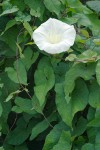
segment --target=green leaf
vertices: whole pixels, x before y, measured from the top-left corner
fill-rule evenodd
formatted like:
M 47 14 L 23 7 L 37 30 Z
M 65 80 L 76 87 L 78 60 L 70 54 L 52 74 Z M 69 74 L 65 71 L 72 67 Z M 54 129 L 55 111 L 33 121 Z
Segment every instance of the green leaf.
M 12 131 L 10 132 L 7 138 L 8 139 L 8 143 L 12 145 L 20 145 L 21 144 L 29 137 L 31 129 L 30 128 L 29 126 L 28 128 L 26 122 L 22 119 L 20 117 L 19 124 L 17 121 L 18 124 L 16 128 Z
M 66 0 L 60 0 L 64 6 L 66 4 Z
M 67 0 L 68 6 L 74 10 L 76 12 L 82 13 L 81 12 L 83 13 L 84 11 L 84 14 L 89 14 L 93 12 L 85 6 L 83 5 L 82 4 L 79 0 Z
M 20 58 L 24 58 L 24 56 L 22 52 L 23 51 L 19 44 L 17 43 L 15 44 L 17 45 L 19 52 Z
M 72 92 L 74 88 L 75 84 L 75 80 L 81 77 L 86 80 L 88 80 L 92 78 L 92 75 L 96 74 L 95 73 L 95 64 L 91 64 L 87 66 L 86 66 L 83 64 L 76 64 L 75 66 L 74 64 L 72 68 L 71 66 L 71 68 L 67 73 L 66 71 L 65 80 L 64 86 L 65 98 L 67 102 L 69 102 L 71 98 L 70 95 Z
M 34 107 L 33 105 L 32 107 L 32 101 L 29 99 L 24 99 L 20 97 L 16 97 L 15 102 L 15 104 L 18 106 L 17 111 L 19 107 L 20 112 L 25 112 L 30 114 L 34 114 L 33 106 Z M 14 112 L 15 107 L 13 107 L 12 109 Z
M 82 145 L 86 144 L 85 143 L 85 138 L 82 136 L 77 137 L 77 141 L 76 139 L 74 146 L 73 144 L 73 150 L 75 149 L 76 150 L 81 150 Z
M 54 1 L 56 0 L 49 0 L 51 1 L 45 0 L 44 1 L 44 3 L 46 7 L 50 12 L 54 12 L 59 16 L 61 9 L 62 6 L 60 1 L 58 0 Z
M 60 137 L 63 130 L 67 130 L 65 131 L 69 130 L 69 127 L 68 126 L 63 123 L 65 122 L 60 122 L 60 123 L 54 126 L 54 127 L 47 136 L 45 142 L 43 149 L 44 150 L 51 150 L 55 144 L 56 145 L 58 142 Z
M 66 23 L 72 25 L 70 24 L 74 24 L 78 22 L 78 18 L 70 17 L 68 18 L 67 16 L 66 18 L 62 18 L 62 21 Z
M 29 8 L 32 8 L 37 9 L 40 5 L 38 4 L 41 4 L 40 0 L 35 0 L 37 1 L 33 0 L 30 0 L 30 4 L 28 0 L 24 0 L 25 4 L 29 6 Z
M 13 147 L 14 146 L 12 146 L 7 143 L 5 144 L 4 145 L 4 150 L 14 150 Z
M 43 2 L 44 1 L 36 0 L 30 0 L 30 4 L 28 0 L 23 0 L 25 1 L 25 5 L 26 4 L 29 6 L 30 10 L 30 14 L 33 16 L 37 17 L 41 19 L 43 19 L 43 16 L 45 8 Z
M 91 107 L 90 107 L 88 111 L 87 117 L 88 121 L 90 121 L 94 118 L 95 114 L 95 109 Z
M 28 71 L 31 66 L 37 59 L 39 55 L 39 53 L 37 52 L 33 52 L 31 48 L 29 47 L 28 47 L 24 50 L 23 55 L 24 53 L 24 58 L 21 60 L 25 66 L 27 71 Z
M 62 83 L 65 79 L 65 75 L 66 71 L 68 71 L 70 67 L 70 65 L 68 62 L 67 64 L 63 62 L 58 63 L 57 61 L 57 63 L 54 67 L 55 77 L 55 81 L 56 83 L 60 83 L 61 82 Z M 54 66 L 54 63 L 53 64 Z
M 30 139 L 31 140 L 32 140 L 38 136 L 38 135 L 44 131 L 49 127 L 51 122 L 56 120 L 56 115 L 54 113 L 52 114 L 46 119 L 39 123 L 34 127 L 33 126 L 32 133 Z
M 16 40 L 17 40 L 18 32 L 20 32 L 18 31 L 18 28 L 16 28 L 13 26 L 12 28 L 9 28 L 10 29 L 5 32 L 5 34 L 2 35 L 2 36 L 0 36 L 0 40 L 5 42 L 6 45 L 7 44 L 7 52 L 9 53 L 7 55 L 9 56 L 10 55 L 10 56 L 16 55 Z M 9 36 L 9 35 L 11 35 Z M 8 38 L 9 37 L 9 38 Z M 12 50 L 13 50 L 13 51 Z
M 16 24 L 16 22 L 13 18 L 13 20 L 10 20 L 7 24 L 5 30 L 0 34 L 2 35 L 10 28 Z
M 90 143 L 85 143 L 87 144 L 83 145 L 81 150 L 95 150 L 94 147 L 94 145 Z M 96 148 L 96 150 L 97 150 L 97 149 Z
M 43 20 L 43 16 L 44 12 L 45 9 L 43 8 L 45 8 L 44 5 L 41 5 L 41 6 L 36 9 L 37 8 L 33 9 L 33 7 L 30 11 L 30 14 L 33 16 L 40 18 L 42 20 Z M 42 2 L 42 1 L 41 0 L 41 2 Z
M 3 110 L 1 103 L 0 104 L 0 117 L 1 117 Z
M 89 99 L 89 103 L 92 107 L 96 108 L 100 108 L 100 88 L 96 81 L 95 81 L 91 84 L 90 89 Z
M 98 13 L 100 12 L 100 1 L 98 0 L 94 1 L 89 1 L 86 3 L 90 8 Z
M 4 0 L 1 4 L 1 5 L 3 9 L 4 10 L 12 8 L 12 6 L 10 2 L 9 1 L 9 0 L 5 1 Z
M 71 150 L 72 145 L 71 144 L 71 136 L 69 131 L 62 131 L 61 137 L 60 138 L 58 142 L 53 148 L 52 150 L 56 150 L 60 149 L 61 150 L 66 150 L 64 149 L 68 150 L 66 149 Z
M 0 83 L 0 88 L 3 88 L 4 84 L 2 83 Z
M 100 127 L 100 121 L 99 120 L 100 116 L 94 119 L 88 123 L 88 126 L 95 127 Z
M 82 79 L 80 79 L 76 81 L 76 83 L 74 91 L 73 91 L 71 100 L 72 106 L 72 115 L 74 116 L 75 113 L 79 111 L 84 109 L 88 103 L 89 92 L 87 87 L 85 83 Z
M 25 145 L 27 144 L 24 144 L 20 146 L 16 146 L 15 149 L 16 150 L 28 150 L 27 146 Z
M 85 81 L 79 80 L 76 82 L 76 86 L 75 89 L 72 94 L 71 100 L 68 102 L 66 101 L 64 93 L 63 86 L 62 84 L 56 84 L 55 90 L 56 92 L 56 103 L 58 111 L 62 118 L 62 119 L 67 125 L 72 126 L 72 120 L 76 112 L 77 112 L 84 109 L 86 106 L 88 102 L 88 94 L 89 94 L 86 84 L 83 82 Z
M 0 150 L 4 150 L 4 148 L 2 147 L 0 147 Z
M 18 11 L 19 9 L 15 6 L 14 6 L 10 9 L 8 9 L 3 12 L 0 16 L 0 17 L 4 15 L 10 14 Z
M 18 61 L 15 61 L 14 66 L 14 68 L 8 67 L 4 70 L 7 72 L 8 76 L 12 81 L 16 83 L 23 84 L 27 85 L 27 75 L 25 67 L 21 61 L 20 60 L 16 60 Z
M 99 128 L 89 127 L 87 131 L 87 135 L 90 143 L 94 143 L 95 142 L 95 138 L 98 131 L 98 129 Z
M 71 107 L 71 103 L 67 104 L 67 103 L 64 96 L 63 85 L 61 82 L 60 84 L 56 84 L 55 88 L 56 94 L 56 103 L 57 109 L 59 113 L 62 118 L 63 121 L 70 126 L 71 126 L 72 116 Z
M 100 116 L 100 108 L 97 108 L 95 114 L 95 118 L 94 118 L 86 125 L 93 127 L 100 127 L 100 118 L 99 120 Z
M 19 83 L 18 79 L 17 78 L 17 74 L 15 70 L 13 68 L 9 67 L 4 70 L 7 72 L 9 78 L 13 81 L 17 83 Z
M 27 146 L 25 145 L 27 144 L 24 144 L 20 146 L 16 146 L 15 149 L 16 150 L 28 150 Z
M 5 102 L 7 102 L 11 99 L 12 99 L 14 95 L 18 94 L 22 91 L 18 90 L 17 91 L 10 93 L 6 99 Z
M 98 131 L 96 135 L 95 142 L 95 150 L 99 150 L 100 148 L 100 131 Z
M 33 94 L 32 100 L 32 104 L 33 108 L 32 109 L 37 110 L 35 111 L 39 113 L 42 114 L 42 108 L 41 108 L 38 100 L 36 96 L 34 95 Z
M 24 0 L 19 1 L 17 0 L 10 0 L 11 4 L 18 7 L 20 11 L 23 11 L 25 9 L 25 5 Z
M 96 76 L 98 84 L 100 85 L 100 60 L 99 60 L 96 67 Z
M 87 50 L 85 51 L 81 54 L 78 56 L 76 60 L 84 63 L 91 62 L 95 62 L 97 58 L 97 53 L 95 51 L 89 50 Z
M 19 11 L 17 14 L 17 16 L 15 18 L 16 21 L 19 22 L 29 22 L 31 20 L 31 16 L 27 14 L 23 14 L 25 13 Z
M 96 46 L 100 46 L 100 39 L 94 39 L 93 42 L 94 42 Z
M 92 14 L 85 15 L 81 13 L 80 14 L 76 14 L 75 17 L 80 19 L 78 19 L 78 24 L 81 25 L 91 28 L 89 29 L 92 30 L 94 36 L 95 35 L 100 35 L 99 26 L 100 28 L 100 21 L 98 19 L 97 15 L 96 15 L 92 13 Z M 95 23 L 94 21 L 95 19 Z
M 6 98 L 6 102 L 7 102 L 11 99 L 13 98 L 13 94 L 12 94 L 8 95 L 8 97 Z
M 7 73 L 3 73 L 1 76 L 1 80 L 4 85 L 2 89 L 2 94 L 4 98 L 4 102 L 5 100 L 5 98 L 11 93 L 18 90 L 19 89 L 19 85 L 15 83 L 11 80 L 10 79 L 7 75 Z M 6 94 L 5 90 L 8 91 Z
M 85 118 L 81 117 L 77 120 L 77 122 L 75 128 L 73 130 L 73 135 L 76 136 L 82 135 L 85 131 L 87 127 L 86 124 L 87 126 L 87 120 Z
M 87 30 L 83 29 L 80 30 L 80 31 L 83 36 L 87 38 L 89 38 L 89 34 Z
M 70 55 L 66 57 L 65 61 L 73 61 L 77 58 L 75 54 L 70 54 Z
M 31 37 L 32 37 L 33 30 L 32 29 L 29 23 L 25 21 L 23 24 L 24 28 L 27 30 Z
M 39 101 L 41 107 L 44 103 L 46 98 L 46 96 L 49 90 L 53 87 L 55 82 L 55 78 L 52 66 L 51 67 L 50 60 L 47 58 L 45 57 L 41 59 L 38 65 L 38 67 L 34 75 L 35 84 L 36 86 L 34 88 L 35 94 Z M 41 76 L 41 81 L 40 79 Z

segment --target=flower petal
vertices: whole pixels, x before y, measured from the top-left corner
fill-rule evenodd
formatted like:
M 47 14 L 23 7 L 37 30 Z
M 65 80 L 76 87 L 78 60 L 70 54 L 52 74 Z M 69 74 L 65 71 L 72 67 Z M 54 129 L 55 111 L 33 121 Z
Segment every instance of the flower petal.
M 63 33 L 71 27 L 71 26 L 59 20 L 53 18 L 49 18 L 51 19 L 47 19 L 49 20 L 47 21 L 42 25 L 47 29 L 47 33 L 50 32 L 51 32 L 51 30 L 54 32 L 58 33 L 62 35 L 62 33 Z
M 33 34 L 33 38 L 35 43 L 39 48 L 40 50 L 44 50 L 45 44 L 46 43 L 47 43 L 44 35 L 43 35 L 39 32 L 34 32 Z
M 65 31 L 63 35 L 63 39 L 66 40 L 66 41 L 71 47 L 74 43 L 76 35 L 76 30 L 75 32 L 74 26 L 72 26 L 67 30 Z
M 66 42 L 62 42 L 58 44 L 51 44 L 45 45 L 45 47 L 44 51 L 46 51 L 48 53 L 52 54 L 56 54 L 67 51 L 70 47 L 71 46 L 66 43 Z

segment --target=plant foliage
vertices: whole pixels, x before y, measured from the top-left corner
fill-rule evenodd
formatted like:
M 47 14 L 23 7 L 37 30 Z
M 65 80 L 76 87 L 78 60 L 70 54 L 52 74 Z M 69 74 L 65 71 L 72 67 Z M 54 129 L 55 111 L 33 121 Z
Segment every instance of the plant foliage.
M 0 0 L 0 150 L 74 150 L 100 150 L 100 19 L 100 0 L 88 1 L 84 4 L 78 0 L 5 0 Z M 73 47 L 67 52 L 56 55 L 51 55 L 39 50 L 32 40 L 32 33 L 37 27 L 50 18 L 56 18 L 68 24 L 73 24 L 77 32 L 77 36 Z

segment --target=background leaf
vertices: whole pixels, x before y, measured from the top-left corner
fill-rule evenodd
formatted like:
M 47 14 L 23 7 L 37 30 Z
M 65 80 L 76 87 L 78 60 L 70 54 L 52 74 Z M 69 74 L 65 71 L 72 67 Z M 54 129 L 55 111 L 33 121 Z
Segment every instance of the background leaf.
M 87 4 L 89 7 L 98 13 L 100 12 L 100 1 L 99 1 L 95 0 L 97 1 L 88 1 Z
M 36 86 L 34 88 L 35 93 L 37 98 L 38 98 L 40 105 L 41 106 L 44 104 L 46 97 L 47 92 L 53 87 L 55 82 L 55 78 L 54 73 L 52 67 L 48 58 L 44 57 L 43 60 L 42 58 L 38 65 L 38 68 L 35 73 L 34 77 Z M 41 76 L 41 81 L 40 79 Z
M 60 1 L 58 0 L 54 1 L 56 0 L 47 1 L 49 0 L 44 0 L 44 3 L 46 7 L 50 12 L 55 12 L 58 16 L 61 10 L 61 6 L 62 6 Z

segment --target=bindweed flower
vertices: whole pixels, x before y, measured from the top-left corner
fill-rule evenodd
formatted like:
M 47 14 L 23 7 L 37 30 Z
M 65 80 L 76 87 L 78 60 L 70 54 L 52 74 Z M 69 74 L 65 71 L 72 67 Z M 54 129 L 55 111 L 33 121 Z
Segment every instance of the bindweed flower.
M 51 18 L 49 19 L 44 23 L 39 26 L 33 33 L 33 38 L 35 43 L 39 48 L 40 50 L 44 50 L 46 52 L 51 54 L 55 54 L 63 52 L 69 50 L 69 49 L 74 43 L 76 35 L 76 32 L 73 25 L 69 25 L 63 22 L 56 19 Z

